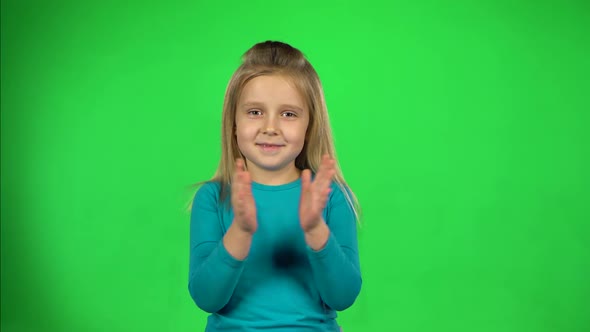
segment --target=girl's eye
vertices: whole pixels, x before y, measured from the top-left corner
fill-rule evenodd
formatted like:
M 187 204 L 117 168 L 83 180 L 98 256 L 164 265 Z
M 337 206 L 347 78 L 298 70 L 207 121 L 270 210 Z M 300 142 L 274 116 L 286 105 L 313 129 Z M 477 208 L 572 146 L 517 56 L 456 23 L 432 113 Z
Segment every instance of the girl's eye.
M 296 117 L 297 115 L 296 113 L 289 111 L 285 112 L 283 114 L 284 117 Z
M 258 116 L 262 115 L 262 112 L 259 110 L 250 110 L 246 113 L 249 115 L 254 116 Z

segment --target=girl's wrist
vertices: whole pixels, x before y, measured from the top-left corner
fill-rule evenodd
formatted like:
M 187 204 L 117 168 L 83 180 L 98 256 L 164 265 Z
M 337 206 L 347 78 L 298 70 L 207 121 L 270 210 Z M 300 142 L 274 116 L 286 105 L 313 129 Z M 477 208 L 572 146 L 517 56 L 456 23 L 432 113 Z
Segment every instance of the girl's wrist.
M 324 248 L 330 235 L 330 231 L 328 227 L 322 219 L 315 227 L 311 229 L 304 232 L 305 240 L 308 246 L 313 250 L 318 251 Z
M 240 234 L 253 236 L 252 235 L 256 232 L 256 227 L 254 226 L 248 226 L 244 227 L 244 225 L 248 225 L 248 223 L 247 222 L 243 222 L 239 220 L 235 217 L 230 228 L 236 228 L 236 232 L 239 232 Z
M 242 230 L 235 222 L 229 228 L 222 240 L 227 252 L 234 258 L 238 260 L 244 260 L 248 255 L 250 250 L 253 234 L 247 231 Z

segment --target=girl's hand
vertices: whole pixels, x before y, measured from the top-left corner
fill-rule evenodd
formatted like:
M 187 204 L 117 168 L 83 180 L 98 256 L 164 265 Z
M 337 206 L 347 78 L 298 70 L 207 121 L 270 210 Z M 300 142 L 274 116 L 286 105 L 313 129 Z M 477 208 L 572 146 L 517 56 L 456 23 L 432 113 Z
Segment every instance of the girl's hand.
M 249 173 L 245 169 L 243 159 L 236 159 L 236 170 L 233 179 L 231 191 L 231 201 L 234 213 L 234 223 L 243 231 L 252 234 L 256 231 L 257 227 L 256 208 L 251 188 L 251 178 Z
M 305 233 L 310 233 L 323 222 L 322 213 L 326 205 L 330 191 L 331 182 L 335 172 L 335 160 L 328 155 L 324 155 L 322 159 L 320 167 L 313 182 L 311 182 L 311 171 L 307 169 L 303 171 L 301 176 L 302 180 L 302 188 L 299 211 L 300 223 L 302 228 Z

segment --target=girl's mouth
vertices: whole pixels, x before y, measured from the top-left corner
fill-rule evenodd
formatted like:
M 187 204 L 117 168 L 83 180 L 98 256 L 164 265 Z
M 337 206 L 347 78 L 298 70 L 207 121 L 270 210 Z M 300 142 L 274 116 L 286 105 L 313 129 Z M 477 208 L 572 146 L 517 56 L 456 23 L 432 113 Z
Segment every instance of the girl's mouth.
M 284 145 L 268 144 L 256 144 L 262 151 L 267 152 L 275 152 L 279 150 Z

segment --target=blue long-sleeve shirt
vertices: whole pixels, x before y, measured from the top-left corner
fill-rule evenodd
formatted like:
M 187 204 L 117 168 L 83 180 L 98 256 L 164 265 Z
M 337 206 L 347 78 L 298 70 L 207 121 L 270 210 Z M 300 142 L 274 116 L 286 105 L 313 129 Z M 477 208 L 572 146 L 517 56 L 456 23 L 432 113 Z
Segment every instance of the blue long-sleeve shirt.
M 340 331 L 336 321 L 336 310 L 343 310 L 352 305 L 360 291 L 361 283 L 355 216 L 342 191 L 334 184 L 326 207 L 323 212 L 323 217 L 330 230 L 330 235 L 324 248 L 316 252 L 306 245 L 298 214 L 301 186 L 301 179 L 275 187 L 252 182 L 252 191 L 256 203 L 258 228 L 253 237 L 248 257 L 243 261 L 233 258 L 224 247 L 222 239 L 233 220 L 233 210 L 225 208 L 219 199 L 220 183 L 207 182 L 195 194 L 191 215 L 190 238 L 189 291 L 194 301 L 202 310 L 212 313 L 208 319 L 206 332 L 227 331 L 252 331 L 260 329 L 267 331 Z

